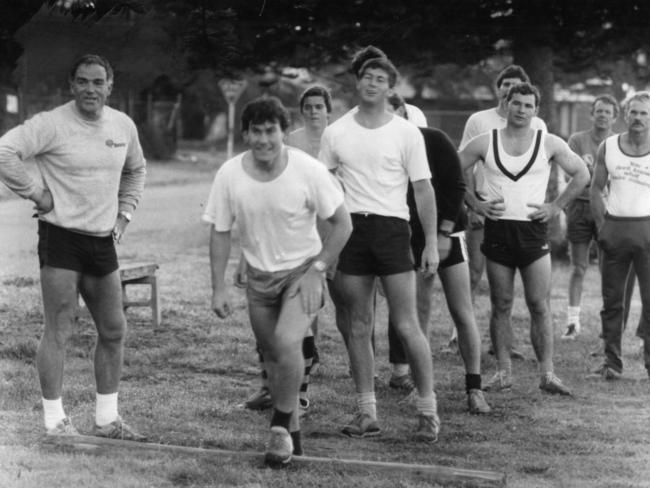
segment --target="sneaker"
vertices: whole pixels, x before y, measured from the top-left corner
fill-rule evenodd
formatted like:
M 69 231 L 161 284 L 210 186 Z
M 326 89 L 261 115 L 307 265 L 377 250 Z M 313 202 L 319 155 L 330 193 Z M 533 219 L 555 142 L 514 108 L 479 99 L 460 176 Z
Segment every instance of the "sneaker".
M 572 323 L 568 324 L 564 333 L 561 337 L 561 339 L 566 340 L 571 340 L 576 339 L 580 332 L 581 327 L 579 322 L 575 322 L 577 323 Z
M 95 425 L 92 432 L 93 436 L 115 439 L 143 442 L 147 440 L 146 436 L 140 434 L 127 424 L 119 416 L 116 420 L 104 426 Z
M 306 398 L 299 398 L 299 416 L 300 418 L 306 415 L 310 406 L 310 401 Z
M 310 371 L 310 375 L 315 375 L 318 370 L 321 363 L 320 362 L 320 357 L 318 348 L 314 344 L 314 354 L 312 360 L 312 365 Z
M 469 413 L 474 414 L 489 414 L 492 410 L 486 401 L 482 390 L 478 389 L 470 389 L 468 393 L 467 398 Z
M 342 433 L 348 436 L 357 438 L 366 437 L 378 436 L 381 432 L 378 422 L 367 413 L 363 412 L 359 412 L 355 416 L 352 421 L 343 427 Z
M 47 430 L 46 435 L 51 436 L 58 436 L 79 435 L 79 433 L 74 426 L 73 426 L 69 417 L 66 417 L 57 423 L 55 427 Z
M 573 394 L 571 392 L 554 373 L 548 372 L 543 375 L 540 382 L 539 387 L 542 391 L 552 394 L 557 394 L 569 396 Z
M 389 387 L 395 389 L 406 391 L 411 391 L 416 387 L 412 379 L 410 374 L 407 374 L 399 376 L 392 375 L 389 381 Z
M 606 364 L 604 364 L 599 367 L 593 371 L 591 373 L 588 377 L 593 378 L 601 378 L 605 380 L 617 380 L 621 378 L 622 374 L 612 368 Z
M 437 442 L 440 428 L 440 421 L 438 415 L 426 415 L 418 414 L 418 427 L 413 436 L 413 440 L 421 442 L 433 443 Z
M 264 410 L 272 408 L 273 404 L 270 393 L 269 389 L 266 387 L 261 387 L 260 389 L 248 398 L 244 404 L 245 408 L 252 410 Z
M 269 441 L 267 445 L 265 456 L 265 461 L 270 464 L 287 464 L 291 459 L 294 450 L 291 436 L 285 427 L 278 426 L 272 426 Z
M 484 391 L 494 391 L 492 392 L 508 390 L 512 387 L 512 378 L 510 373 L 505 370 L 497 370 L 496 372 L 483 388 Z

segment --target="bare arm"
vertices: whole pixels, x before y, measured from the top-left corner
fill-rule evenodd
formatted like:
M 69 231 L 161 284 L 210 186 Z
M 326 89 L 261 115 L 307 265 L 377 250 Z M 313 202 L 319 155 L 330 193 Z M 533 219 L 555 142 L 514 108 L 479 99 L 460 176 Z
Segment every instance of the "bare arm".
M 471 140 L 459 153 L 461 164 L 463 170 L 467 188 L 465 196 L 465 203 L 471 210 L 479 215 L 493 219 L 498 219 L 506 208 L 502 199 L 494 200 L 482 200 L 477 197 L 475 189 L 475 179 L 473 171 L 475 164 L 484 159 L 489 147 L 489 139 L 491 136 L 491 131 L 480 135 Z
M 604 220 L 605 210 L 605 204 L 603 195 L 608 179 L 608 171 L 605 162 L 605 146 L 603 142 L 599 147 L 595 164 L 594 172 L 589 192 L 591 209 L 592 215 L 596 224 L 596 228 L 600 229 Z
M 437 210 L 435 194 L 429 178 L 412 182 L 418 216 L 425 235 L 425 248 L 423 251 L 421 263 L 423 272 L 433 274 L 437 269 L 440 258 L 438 253 L 437 230 Z
M 527 216 L 533 220 L 539 220 L 546 222 L 556 215 L 581 193 L 589 182 L 589 172 L 585 163 L 577 154 L 575 154 L 563 140 L 556 136 L 549 134 L 546 137 L 546 147 L 548 156 L 561 167 L 570 178 L 569 183 L 562 193 L 560 193 L 554 201 L 540 205 L 534 204 L 528 205 L 536 209 Z
M 230 254 L 231 246 L 231 231 L 219 232 L 211 225 L 210 250 L 210 260 L 212 284 L 212 309 L 220 318 L 224 318 L 231 314 L 231 308 L 227 296 L 227 291 L 225 281 L 225 272 Z
M 352 231 L 352 226 L 350 214 L 342 203 L 329 218 L 325 219 L 329 228 L 328 233 L 320 253 L 314 259 L 314 263 L 321 262 L 325 263 L 325 269 L 333 263 L 346 243 Z M 289 292 L 289 297 L 300 293 L 301 306 L 307 315 L 316 314 L 322 305 L 323 287 L 323 270 L 318 268 L 313 264 Z

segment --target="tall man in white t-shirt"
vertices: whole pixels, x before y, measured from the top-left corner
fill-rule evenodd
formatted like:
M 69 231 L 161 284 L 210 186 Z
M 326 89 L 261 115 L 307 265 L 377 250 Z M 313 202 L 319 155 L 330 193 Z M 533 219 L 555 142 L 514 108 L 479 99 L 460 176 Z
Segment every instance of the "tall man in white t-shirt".
M 145 173 L 145 161 L 135 125 L 127 115 L 105 105 L 113 87 L 113 71 L 107 59 L 97 55 L 84 55 L 74 62 L 69 77 L 70 88 L 74 100 L 47 112 L 42 112 L 5 134 L 0 141 L 0 180 L 19 195 L 35 202 L 38 215 L 38 250 L 44 313 L 44 331 L 37 351 L 36 362 L 41 386 L 45 426 L 48 435 L 69 435 L 78 433 L 64 411 L 62 400 L 63 373 L 66 344 L 73 330 L 79 293 L 94 319 L 98 335 L 94 363 L 97 390 L 94 435 L 140 441 L 145 439 L 118 416 L 118 394 L 127 322 L 122 309 L 122 292 L 115 245 L 122 237 L 143 192 Z M 31 158 L 36 161 L 41 178 L 35 181 L 26 173 L 23 161 Z
M 319 159 L 338 175 L 345 189 L 346 205 L 352 214 L 353 232 L 339 258 L 338 287 L 350 316 L 350 322 L 338 324 L 348 349 L 357 395 L 358 415 L 342 430 L 345 434 L 356 437 L 378 435 L 381 430 L 377 420 L 374 387 L 374 360 L 371 342 L 376 276 L 381 279 L 396 330 L 406 348 L 418 393 L 416 401 L 419 424 L 414 439 L 435 443 L 439 429 L 439 421 L 433 385 L 433 373 L 429 344 L 419 325 L 416 312 L 414 263 L 410 251 L 409 213 L 406 199 L 408 180 L 412 182 L 416 201 L 427 241 L 422 256 L 422 271 L 430 274 L 435 272 L 439 261 L 437 237 L 435 197 L 431 183 L 423 138 L 416 126 L 386 110 L 387 98 L 396 82 L 398 70 L 385 58 L 374 58 L 365 62 L 357 74 L 358 110 L 349 112 L 328 127 L 323 134 Z
M 643 91 L 635 94 L 628 100 L 625 109 L 626 132 L 609 137 L 599 147 L 590 193 L 591 210 L 598 229 L 598 241 L 601 251 L 601 274 L 603 305 L 601 313 L 602 330 L 605 352 L 605 362 L 598 372 L 604 379 L 619 379 L 623 370 L 621 355 L 621 338 L 624 325 L 624 294 L 626 278 L 631 265 L 638 279 L 642 305 L 642 314 L 637 331 L 644 344 L 644 364 L 650 375 L 650 92 Z M 609 185 L 606 203 L 601 196 L 607 185 Z
M 343 194 L 338 184 L 321 163 L 302 151 L 283 145 L 283 138 L 289 123 L 289 114 L 276 97 L 268 97 L 251 101 L 242 112 L 242 129 L 247 135 L 249 150 L 224 163 L 216 174 L 203 217 L 205 221 L 212 223 L 210 250 L 212 282 L 212 308 L 221 319 L 232 313 L 224 276 L 230 253 L 232 227 L 238 225 L 243 255 L 247 263 L 247 294 L 251 326 L 263 355 L 268 374 L 270 392 L 274 407 L 266 459 L 270 463 L 288 464 L 293 454 L 301 454 L 298 408 L 299 390 L 304 368 L 302 342 L 310 325 L 323 303 L 325 271 L 334 260 L 347 240 L 351 230 L 350 218 L 343 204 Z M 328 238 L 322 244 L 316 228 L 316 216 L 328 221 L 331 227 Z
M 507 104 L 506 97 L 511 86 L 524 82 L 531 82 L 523 67 L 516 65 L 509 65 L 500 72 L 495 81 L 495 86 L 498 103 L 496 107 L 474 113 L 468 119 L 465 126 L 460 144 L 461 151 L 471 139 L 479 135 L 495 129 L 501 129 L 505 127 L 507 122 Z M 468 229 L 466 233 L 469 258 L 471 289 L 473 294 L 481 279 L 485 266 L 485 258 L 480 249 L 484 235 L 484 217 L 469 206 L 467 210 L 468 224 Z M 473 172 L 467 173 L 468 191 L 475 191 L 479 198 L 484 197 L 482 167 L 475 166 Z M 546 124 L 539 117 L 535 116 L 531 122 L 531 128 L 547 131 Z M 513 348 L 512 353 L 513 358 L 523 359 L 523 355 Z M 452 335 L 452 343 L 455 339 L 455 328 Z M 492 349 L 497 347 L 493 342 Z
M 519 269 L 531 318 L 531 341 L 537 357 L 541 379 L 538 387 L 548 393 L 569 395 L 570 391 L 553 373 L 553 334 L 548 299 L 551 283 L 550 247 L 547 234 L 547 222 L 579 194 L 589 181 L 589 173 L 584 163 L 563 140 L 540 129 L 531 129 L 531 122 L 539 106 L 539 91 L 527 82 L 511 86 L 507 96 L 507 123 L 505 129 L 496 129 L 471 140 L 459 154 L 464 171 L 479 163 L 483 167 L 485 199 L 481 200 L 473 194 L 467 194 L 470 205 L 485 218 L 485 236 L 481 249 L 486 258 L 491 304 L 490 330 L 494 333 L 493 339 L 498 365 L 497 372 L 483 389 L 495 391 L 508 389 L 512 386 L 511 353 L 511 315 L 514 297 L 514 273 Z M 566 188 L 553 202 L 545 203 L 551 161 L 555 162 L 572 178 Z

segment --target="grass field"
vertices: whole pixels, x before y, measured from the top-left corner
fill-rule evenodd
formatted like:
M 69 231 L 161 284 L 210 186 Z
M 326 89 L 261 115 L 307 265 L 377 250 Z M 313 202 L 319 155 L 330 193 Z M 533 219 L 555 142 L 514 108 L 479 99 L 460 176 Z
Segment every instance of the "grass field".
M 413 407 L 397 405 L 402 396 L 387 387 L 386 304 L 380 300 L 377 324 L 379 373 L 378 410 L 385 434 L 372 440 L 352 440 L 337 433 L 354 411 L 354 391 L 344 347 L 334 325 L 331 303 L 322 314 L 319 343 L 323 365 L 312 379 L 310 412 L 302 424 L 306 455 L 429 464 L 506 472 L 511 487 L 646 487 L 650 485 L 650 386 L 633 329 L 626 331 L 624 344 L 625 376 L 620 382 L 587 379 L 587 373 L 600 362 L 589 354 L 599 346 L 599 276 L 593 267 L 586 278 L 583 302 L 583 333 L 576 342 L 556 342 L 556 372 L 575 393 L 574 398 L 548 396 L 539 392 L 536 365 L 528 336 L 529 320 L 520 292 L 516 301 L 513 320 L 517 341 L 528 359 L 514 363 L 515 386 L 511 391 L 487 396 L 494 413 L 480 418 L 466 413 L 462 362 L 457 354 L 441 354 L 451 323 L 439 288 L 436 292 L 431 339 L 442 428 L 439 442 L 433 446 L 410 443 L 407 439 L 415 424 Z M 154 260 L 158 263 L 163 303 L 163 324 L 159 330 L 152 330 L 147 309 L 128 310 L 129 329 L 120 397 L 120 414 L 159 443 L 245 451 L 263 451 L 269 415 L 243 409 L 240 404 L 258 385 L 257 359 L 241 290 L 231 290 L 236 313 L 225 321 L 217 320 L 209 308 L 208 230 L 199 220 L 214 168 L 210 161 L 193 164 L 151 165 L 147 195 L 120 249 L 121 259 Z M 33 227 L 27 202 L 0 201 L 0 236 L 14 236 L 0 244 L 0 316 L 0 487 L 202 487 L 225 486 L 252 487 L 355 486 L 359 488 L 432 486 L 415 477 L 372 472 L 360 473 L 323 466 L 294 466 L 282 471 L 270 470 L 257 461 L 154 453 L 115 452 L 100 456 L 45 451 L 38 446 L 42 431 L 42 414 L 34 358 L 43 323 Z M 63 403 L 79 430 L 90 431 L 94 413 L 93 350 L 95 338 L 92 323 L 82 315 L 68 349 Z M 555 265 L 551 304 L 558 337 L 563 324 L 569 268 L 562 262 Z M 484 338 L 486 334 L 489 309 L 486 283 L 476 298 L 476 315 Z M 494 370 L 494 358 L 483 354 L 484 381 Z M 640 304 L 635 299 L 631 323 L 638 319 Z M 25 234 L 22 245 L 14 233 Z M 235 249 L 229 277 L 239 251 Z

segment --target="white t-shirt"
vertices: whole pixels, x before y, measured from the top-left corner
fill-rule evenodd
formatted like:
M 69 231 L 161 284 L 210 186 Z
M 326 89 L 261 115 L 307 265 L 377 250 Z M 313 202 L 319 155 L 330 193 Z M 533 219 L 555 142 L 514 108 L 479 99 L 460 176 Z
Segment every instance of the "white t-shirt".
M 243 153 L 225 162 L 216 174 L 202 219 L 215 225 L 215 231 L 224 232 L 232 230 L 234 223 L 238 226 L 243 254 L 250 265 L 258 269 L 269 272 L 293 269 L 320 252 L 322 244 L 316 229 L 316 216 L 325 219 L 329 218 L 343 202 L 343 194 L 336 180 L 321 163 L 302 151 L 287 147 L 288 163 L 284 171 L 273 180 L 264 182 L 253 179 L 243 168 Z
M 408 120 L 414 124 L 418 127 L 428 127 L 427 119 L 424 113 L 416 106 L 406 103 L 405 102 L 405 106 L 407 114 Z
M 356 121 L 353 112 L 349 112 L 325 129 L 321 142 L 320 160 L 331 170 L 335 171 L 344 188 L 346 207 L 351 212 L 370 213 L 379 215 L 397 217 L 409 221 L 409 210 L 406 200 L 408 183 L 431 178 L 423 137 L 417 126 L 398 116 L 393 116 L 389 122 L 378 128 L 370 129 L 363 127 Z
M 609 178 L 609 192 L 606 204 L 607 213 L 619 217 L 645 217 L 650 216 L 650 165 L 650 154 L 639 156 L 631 156 L 622 152 L 619 143 L 620 135 L 615 135 L 605 139 L 605 162 Z
M 499 219 L 504 220 L 530 221 L 527 215 L 536 210 L 528 203 L 541 204 L 545 202 L 547 188 L 550 175 L 550 165 L 545 149 L 545 132 L 539 130 L 535 132 L 532 143 L 525 153 L 519 156 L 512 156 L 506 153 L 502 145 L 500 130 L 495 129 L 490 135 L 490 139 L 483 169 L 485 180 L 485 191 L 489 200 L 503 196 L 506 209 Z

